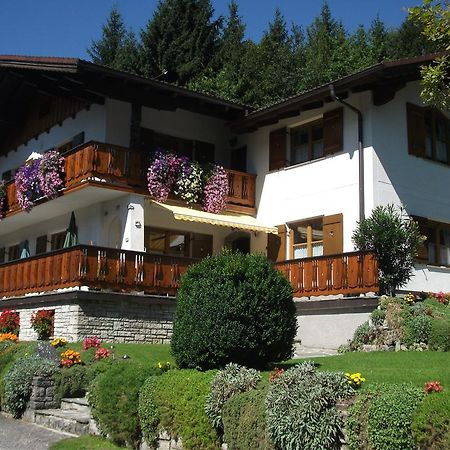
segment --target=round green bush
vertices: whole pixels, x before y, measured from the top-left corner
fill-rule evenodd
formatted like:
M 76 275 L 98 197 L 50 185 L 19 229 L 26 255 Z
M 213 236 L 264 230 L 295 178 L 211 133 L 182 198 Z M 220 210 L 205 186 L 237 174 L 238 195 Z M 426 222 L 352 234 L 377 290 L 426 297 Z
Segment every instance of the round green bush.
M 296 332 L 295 306 L 293 302 L 291 286 L 284 276 L 262 255 L 247 255 L 226 252 L 207 258 L 190 267 L 183 277 L 177 297 L 177 307 L 172 340 L 172 351 L 178 365 L 183 368 L 199 368 L 203 370 L 213 368 L 221 368 L 230 362 L 256 368 L 265 367 L 269 362 L 278 361 L 291 357 L 293 340 Z

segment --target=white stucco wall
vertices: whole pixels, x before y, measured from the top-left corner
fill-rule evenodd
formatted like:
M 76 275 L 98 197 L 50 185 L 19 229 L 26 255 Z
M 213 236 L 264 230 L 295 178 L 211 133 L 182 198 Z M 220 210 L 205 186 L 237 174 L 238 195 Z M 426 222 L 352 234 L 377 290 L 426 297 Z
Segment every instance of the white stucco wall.
M 445 223 L 450 223 L 450 168 L 446 165 L 410 155 L 408 151 L 407 124 L 406 106 L 407 102 L 422 105 L 419 82 L 412 82 L 397 93 L 394 100 L 382 106 L 373 108 L 373 144 L 376 151 L 372 153 L 373 165 L 373 177 L 374 205 L 385 205 L 391 203 L 404 206 L 408 214 L 419 216 Z M 402 289 L 424 291 L 450 291 L 450 269 L 430 266 L 418 266 L 411 281 Z
M 248 172 L 257 173 L 256 196 L 258 211 L 257 217 L 264 223 L 275 225 L 325 215 L 343 213 L 344 241 L 344 252 L 352 251 L 351 235 L 359 218 L 358 156 L 357 145 L 357 114 L 344 107 L 344 151 L 328 157 L 275 171 L 269 173 L 269 138 L 270 132 L 285 126 L 289 129 L 321 118 L 324 112 L 342 106 L 336 103 L 330 103 L 324 108 L 306 112 L 294 118 L 281 121 L 276 124 L 261 128 L 254 133 L 238 136 L 238 145 L 247 145 L 248 153 Z M 365 166 L 366 182 L 366 212 L 371 211 L 373 192 L 371 159 L 366 157 L 367 161 Z M 347 100 L 369 114 L 371 97 L 366 93 L 352 96 Z M 366 119 L 364 131 L 366 136 L 365 143 L 365 155 L 372 153 L 371 140 L 371 121 Z M 258 239 L 258 247 L 260 251 L 265 251 L 267 239 Z
M 142 111 L 141 126 L 151 129 L 158 132 L 180 138 L 204 141 L 215 145 L 215 156 L 216 162 L 227 167 L 229 166 L 229 140 L 232 136 L 226 126 L 226 121 L 179 109 L 175 111 L 164 111 L 143 107 Z
M 17 168 L 24 163 L 31 153 L 45 151 L 63 143 L 79 133 L 84 132 L 86 141 L 92 140 L 96 140 L 101 142 L 105 141 L 105 107 L 101 105 L 92 105 L 89 110 L 83 110 L 76 114 L 75 118 L 70 117 L 63 121 L 61 125 L 56 125 L 47 132 L 40 134 L 37 139 L 32 139 L 26 144 L 21 146 L 15 151 L 11 151 L 7 154 L 0 157 L 0 174 L 8 170 Z

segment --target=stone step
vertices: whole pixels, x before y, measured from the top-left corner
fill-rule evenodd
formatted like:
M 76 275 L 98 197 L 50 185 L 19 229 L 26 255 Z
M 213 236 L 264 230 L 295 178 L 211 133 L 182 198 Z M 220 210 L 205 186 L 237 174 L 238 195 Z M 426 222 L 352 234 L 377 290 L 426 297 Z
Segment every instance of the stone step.
M 75 410 L 84 413 L 88 415 L 90 414 L 90 410 L 88 402 L 86 398 L 64 398 L 61 400 L 61 404 L 60 408 L 63 410 Z
M 36 410 L 34 416 L 34 422 L 39 425 L 45 426 L 45 427 L 77 435 L 89 434 L 89 429 L 90 415 L 76 410 L 50 409 L 46 410 Z

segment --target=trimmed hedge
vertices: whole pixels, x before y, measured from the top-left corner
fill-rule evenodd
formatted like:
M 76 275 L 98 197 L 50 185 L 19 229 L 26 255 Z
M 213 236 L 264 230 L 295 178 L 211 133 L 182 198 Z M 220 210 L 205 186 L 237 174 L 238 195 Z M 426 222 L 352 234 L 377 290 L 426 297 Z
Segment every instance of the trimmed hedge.
M 216 371 L 202 372 L 189 369 L 187 370 L 171 370 L 158 377 L 154 377 L 146 382 L 140 394 L 140 402 L 139 406 L 140 418 L 145 437 L 151 445 L 159 430 L 164 430 L 173 438 L 181 438 L 184 450 L 208 450 L 221 448 L 220 439 L 205 413 L 205 401 L 210 389 L 210 383 Z
M 71 398 L 84 397 L 89 389 L 90 385 L 99 374 L 109 370 L 112 364 L 112 360 L 108 359 L 96 362 L 92 366 L 80 365 L 75 365 L 69 368 L 63 368 L 58 370 L 54 375 L 55 381 L 55 397 L 58 402 L 59 403 L 62 398 Z
M 415 445 L 411 425 L 414 412 L 423 397 L 423 392 L 419 389 L 408 384 L 394 385 L 374 385 L 374 386 L 358 395 L 356 402 L 350 407 L 346 426 L 349 450 L 415 450 Z
M 158 369 L 151 369 L 129 362 L 121 362 L 111 366 L 108 370 L 97 376 L 91 385 L 88 398 L 92 411 L 93 417 L 97 420 L 102 434 L 107 435 L 115 444 L 136 448 L 140 445 L 141 438 L 141 431 L 138 414 L 138 401 L 139 391 L 148 377 L 159 373 Z
M 189 267 L 183 278 L 177 296 L 177 307 L 171 344 L 173 354 L 179 367 L 207 369 L 221 368 L 230 362 L 256 368 L 265 367 L 270 362 L 288 359 L 292 353 L 292 347 L 297 327 L 291 286 L 285 277 L 262 255 L 247 255 L 225 252 L 224 253 L 207 258 Z
M 446 390 L 441 393 L 433 393 L 425 397 L 415 412 L 412 424 L 412 428 L 419 450 L 446 450 L 450 449 L 450 391 Z
M 258 389 L 236 395 L 229 399 L 225 404 L 222 415 L 224 430 L 224 440 L 228 445 L 229 450 L 246 450 L 250 449 L 267 450 L 274 450 L 275 447 L 268 435 L 266 427 L 266 410 L 265 401 L 269 385 L 265 385 L 263 389 Z

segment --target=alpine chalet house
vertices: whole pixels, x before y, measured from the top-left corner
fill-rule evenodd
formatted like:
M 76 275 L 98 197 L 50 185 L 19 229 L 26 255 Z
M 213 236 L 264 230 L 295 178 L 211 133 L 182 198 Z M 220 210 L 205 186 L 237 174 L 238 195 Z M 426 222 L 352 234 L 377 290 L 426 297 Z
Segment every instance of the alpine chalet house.
M 298 301 L 299 337 L 305 345 L 328 346 L 343 343 L 376 305 L 378 300 L 367 293 L 377 293 L 377 266 L 372 254 L 355 252 L 350 238 L 358 220 L 369 215 L 373 207 L 395 202 L 418 220 L 427 240 L 418 258 L 415 274 L 404 291 L 450 291 L 450 136 L 448 115 L 423 105 L 420 96 L 420 66 L 434 58 L 430 56 L 383 63 L 259 110 L 76 59 L 0 55 L 0 174 L 5 183 L 0 186 L 0 307 L 20 311 L 20 339 L 35 339 L 30 323 L 31 314 L 38 309 L 52 309 L 55 315 L 54 335 L 77 341 L 92 334 L 111 341 L 164 342 L 170 340 L 176 293 L 181 275 L 190 264 L 225 247 L 244 252 L 263 252 L 290 281 Z M 201 165 L 217 164 L 226 168 L 227 189 L 217 201 L 221 211 L 202 207 L 200 197 L 190 204 L 172 193 L 162 199 L 149 192 L 147 173 L 157 150 L 167 150 Z M 54 173 L 59 164 L 64 173 Z

